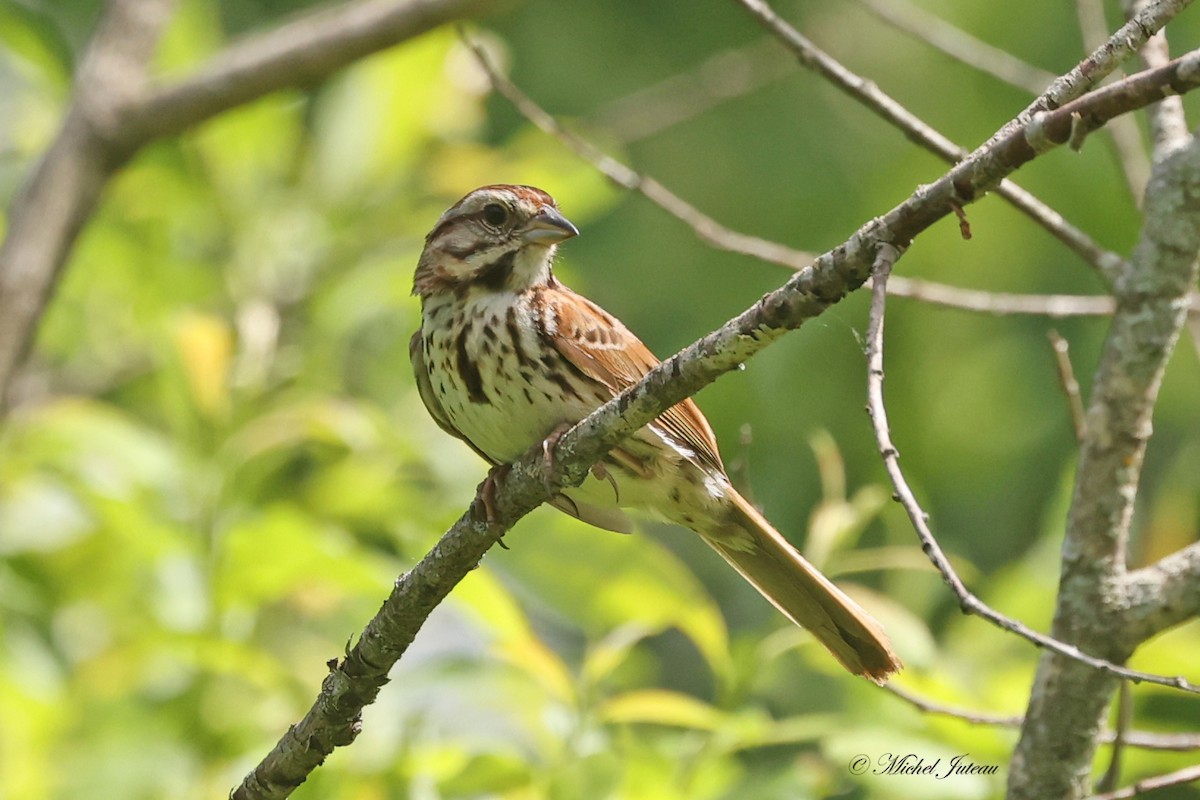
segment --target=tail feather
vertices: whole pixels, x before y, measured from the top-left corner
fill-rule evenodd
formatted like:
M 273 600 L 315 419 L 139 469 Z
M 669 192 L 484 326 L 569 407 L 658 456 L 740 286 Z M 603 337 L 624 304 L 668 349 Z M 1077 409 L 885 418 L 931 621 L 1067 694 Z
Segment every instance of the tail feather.
M 808 630 L 852 673 L 863 676 L 881 685 L 902 666 L 880 624 L 801 556 L 747 500 L 731 490 L 730 497 L 737 527 L 751 538 L 749 542 L 742 536 L 729 537 L 701 531 L 704 540 L 712 547 L 768 600 L 796 624 Z

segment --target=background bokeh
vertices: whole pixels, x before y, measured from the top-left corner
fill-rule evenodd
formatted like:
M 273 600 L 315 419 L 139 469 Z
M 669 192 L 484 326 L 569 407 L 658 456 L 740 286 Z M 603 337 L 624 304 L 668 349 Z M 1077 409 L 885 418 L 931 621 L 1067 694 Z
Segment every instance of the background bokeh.
M 311 703 L 327 667 L 377 608 L 395 577 L 421 556 L 468 503 L 485 466 L 428 420 L 410 378 L 406 343 L 419 315 L 409 284 L 423 236 L 443 209 L 478 184 L 521 181 L 548 189 L 583 233 L 561 249 L 560 277 L 620 317 L 662 356 L 719 325 L 788 277 L 780 268 L 713 250 L 646 200 L 617 190 L 494 96 L 449 27 L 363 61 L 310 90 L 276 94 L 143 150 L 115 181 L 79 241 L 18 387 L 19 406 L 0 424 L 0 799 L 222 797 Z M 359 741 L 333 755 L 296 798 L 986 798 L 999 796 L 1015 732 L 923 714 L 840 669 L 806 634 L 792 628 L 690 534 L 649 524 L 621 538 L 543 508 L 522 522 L 432 617 L 366 717 Z M 529 94 L 580 131 L 731 227 L 817 252 L 833 246 L 945 169 L 835 90 L 791 63 L 734 3 L 532 0 L 508 5 L 478 30 Z M 1023 712 L 1038 652 L 958 610 L 892 502 L 864 410 L 866 298 L 859 292 L 699 395 L 735 476 L 777 524 L 884 622 L 908 666 L 898 683 L 942 703 L 1000 713 Z M 983 316 L 894 299 L 889 312 L 887 401 L 904 466 L 962 576 L 987 602 L 1041 630 L 1048 628 L 1075 455 L 1072 428 L 1046 336 L 1052 327 L 1067 338 L 1085 394 L 1106 322 Z M 778 4 L 804 33 L 962 144 L 976 145 L 1030 99 L 887 28 L 850 0 Z M 0 1 L 0 192 L 5 208 L 55 130 L 70 96 L 70 75 L 102 5 L 96 0 Z M 969 207 L 973 239 L 963 242 L 953 220 L 934 226 L 901 261 L 897 273 L 961 286 L 1019 292 L 1098 293 L 1102 285 L 1087 266 L 996 198 Z M 1184 338 L 1164 382 L 1143 482 L 1132 554 L 1139 565 L 1195 540 L 1200 526 L 1200 370 L 1195 339 Z M 1024 168 L 1017 178 L 1107 247 L 1130 252 L 1140 217 L 1103 134 L 1078 153 L 1060 150 Z M 1071 4 L 924 2 L 924 7 L 1054 73 L 1069 69 L 1083 52 Z M 237 35 L 273 25 L 302 3 L 182 0 L 155 62 L 162 76 L 186 74 Z M 760 87 L 672 123 L 642 89 L 690 71 L 717 87 L 731 75 L 763 76 Z M 997 775 L 946 779 L 849 774 L 854 754 L 907 753 L 1001 765 Z M 1132 666 L 1169 674 L 1196 671 L 1200 627 L 1194 622 L 1143 647 Z M 1146 686 L 1135 690 L 1136 728 L 1193 730 L 1200 703 Z M 1130 752 L 1127 779 L 1185 766 L 1195 755 Z M 1190 12 L 1169 28 L 1177 53 L 1196 44 L 1200 17 Z

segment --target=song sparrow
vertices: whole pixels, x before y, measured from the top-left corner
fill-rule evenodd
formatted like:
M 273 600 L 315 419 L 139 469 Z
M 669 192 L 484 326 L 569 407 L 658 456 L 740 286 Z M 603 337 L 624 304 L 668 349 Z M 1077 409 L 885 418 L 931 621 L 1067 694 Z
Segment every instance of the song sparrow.
M 619 320 L 557 281 L 550 267 L 558 243 L 579 234 L 546 192 L 527 186 L 494 185 L 476 189 L 444 213 L 429 234 L 414 277 L 414 293 L 421 298 L 422 322 L 409 347 L 421 397 L 438 426 L 464 441 L 493 466 L 510 462 L 540 441 L 580 419 L 644 376 L 659 361 Z M 620 507 L 640 508 L 693 530 L 788 618 L 812 632 L 848 670 L 881 683 L 902 666 L 880 625 L 801 556 L 728 481 L 710 425 L 692 400 L 676 405 L 614 449 L 580 487 L 566 490 L 551 502 L 561 510 L 599 527 L 625 532 L 631 527 Z

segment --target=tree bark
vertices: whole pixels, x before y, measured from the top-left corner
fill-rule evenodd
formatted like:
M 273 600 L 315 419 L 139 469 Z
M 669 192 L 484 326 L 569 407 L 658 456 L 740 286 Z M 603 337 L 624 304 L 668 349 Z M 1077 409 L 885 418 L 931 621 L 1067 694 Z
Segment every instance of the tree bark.
M 1129 265 L 1114 285 L 1117 307 L 1103 350 L 1093 386 L 1065 538 L 1053 636 L 1109 661 L 1124 662 L 1141 642 L 1178 617 L 1159 606 L 1152 612 L 1145 607 L 1148 595 L 1167 604 L 1188 580 L 1195 594 L 1195 552 L 1178 555 L 1181 577 L 1162 582 L 1160 592 L 1146 591 L 1149 573 L 1143 570 L 1134 581 L 1126 571 L 1126 544 L 1154 407 L 1162 377 L 1187 315 L 1187 295 L 1197 281 L 1197 253 L 1200 249 L 1200 147 L 1193 138 L 1159 158 L 1147 190 L 1144 229 Z M 1105 715 L 1117 684 L 1116 678 L 1051 652 L 1041 659 L 1009 776 L 1009 800 L 1081 799 L 1091 795 L 1091 769 Z M 1132 614 L 1136 602 L 1142 602 L 1141 614 Z

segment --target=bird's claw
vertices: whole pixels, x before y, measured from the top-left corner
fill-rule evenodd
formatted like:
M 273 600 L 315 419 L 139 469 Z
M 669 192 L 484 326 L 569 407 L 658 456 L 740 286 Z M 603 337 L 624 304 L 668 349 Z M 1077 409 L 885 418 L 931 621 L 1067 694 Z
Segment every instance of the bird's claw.
M 616 502 L 619 504 L 620 500 L 620 494 L 618 485 L 615 479 L 602 462 L 598 462 L 591 467 L 591 474 L 598 479 L 607 481 L 613 489 Z
M 496 491 L 512 467 L 508 464 L 502 464 L 492 468 L 478 488 L 477 493 L 477 500 L 482 506 L 485 519 L 491 529 L 495 532 L 498 516 L 495 505 Z M 495 534 L 495 541 L 503 549 L 509 549 L 503 540 L 504 529 Z
M 548 495 L 553 496 L 559 493 L 558 489 L 555 485 L 557 467 L 554 457 L 554 450 L 562 436 L 574 425 L 570 423 L 562 423 L 552 431 L 542 442 L 543 468 L 543 482 Z

